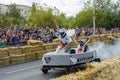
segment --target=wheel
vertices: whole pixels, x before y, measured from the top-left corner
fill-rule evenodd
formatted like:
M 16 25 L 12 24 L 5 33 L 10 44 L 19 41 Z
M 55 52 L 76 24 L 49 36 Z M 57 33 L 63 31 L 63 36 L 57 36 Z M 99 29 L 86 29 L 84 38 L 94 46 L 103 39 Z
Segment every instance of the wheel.
M 44 74 L 48 73 L 49 68 L 45 66 L 43 66 L 42 69 L 41 69 Z
M 87 68 L 87 64 L 85 63 L 83 64 L 82 64 L 78 66 L 78 70 L 85 70 Z
M 70 73 L 76 73 L 77 71 L 77 67 L 73 66 L 75 67 L 71 67 Z
M 97 58 L 93 61 L 97 62 L 101 62 L 101 59 L 99 58 Z
M 68 67 L 67 68 L 67 72 L 68 74 L 72 73 L 76 73 L 78 70 L 79 69 L 75 66 L 70 66 Z

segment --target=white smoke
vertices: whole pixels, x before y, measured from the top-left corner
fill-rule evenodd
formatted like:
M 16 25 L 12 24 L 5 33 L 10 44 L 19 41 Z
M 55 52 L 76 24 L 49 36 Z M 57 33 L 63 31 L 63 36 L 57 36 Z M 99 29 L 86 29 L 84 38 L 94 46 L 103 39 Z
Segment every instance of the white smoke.
M 120 56 L 120 38 L 118 39 L 113 43 L 115 44 L 110 44 L 110 45 L 102 43 L 103 42 L 98 42 L 93 45 L 89 47 L 90 51 L 92 50 L 96 50 L 98 57 L 102 59 L 102 60 L 108 58 Z

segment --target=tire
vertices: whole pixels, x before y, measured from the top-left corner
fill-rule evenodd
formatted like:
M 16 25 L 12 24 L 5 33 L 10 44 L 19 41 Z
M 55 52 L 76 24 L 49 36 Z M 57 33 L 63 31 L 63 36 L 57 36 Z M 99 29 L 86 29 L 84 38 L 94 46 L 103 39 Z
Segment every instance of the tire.
M 68 67 L 67 68 L 67 72 L 68 74 L 72 73 L 76 73 L 78 70 L 79 69 L 75 66 L 70 66 Z
M 85 63 L 78 66 L 79 71 L 80 70 L 85 70 L 87 68 L 87 64 Z
M 48 67 L 44 66 L 43 65 L 42 69 L 41 69 L 44 74 L 47 74 L 49 69 Z
M 77 72 L 77 68 L 78 67 L 74 66 L 72 67 L 71 68 L 70 73 L 76 73 Z
M 97 58 L 93 61 L 97 62 L 101 62 L 101 59 L 99 58 Z

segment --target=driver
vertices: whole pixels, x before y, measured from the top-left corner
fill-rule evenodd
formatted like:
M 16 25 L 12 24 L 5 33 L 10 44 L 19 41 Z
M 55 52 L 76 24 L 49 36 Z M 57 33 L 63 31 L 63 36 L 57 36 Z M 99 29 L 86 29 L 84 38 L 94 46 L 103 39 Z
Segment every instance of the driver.
M 60 29 L 59 32 L 60 47 L 59 50 L 64 48 L 65 50 L 65 52 L 70 53 L 71 50 L 70 43 L 72 40 L 70 37 L 71 36 L 68 36 L 65 30 L 66 29 Z

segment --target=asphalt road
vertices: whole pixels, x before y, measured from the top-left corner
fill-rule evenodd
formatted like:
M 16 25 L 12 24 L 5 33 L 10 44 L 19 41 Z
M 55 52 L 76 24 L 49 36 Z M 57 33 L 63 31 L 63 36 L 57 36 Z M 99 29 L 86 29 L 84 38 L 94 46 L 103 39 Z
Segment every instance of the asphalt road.
M 2 68 L 0 68 L 0 80 L 49 80 L 54 78 L 59 77 L 66 74 L 67 73 L 63 70 L 51 70 L 47 73 L 49 74 L 43 74 L 41 70 L 40 69 L 42 65 L 42 61 L 40 60 L 36 61 L 34 61 L 26 63 L 18 64 L 19 65 L 14 65 Z

